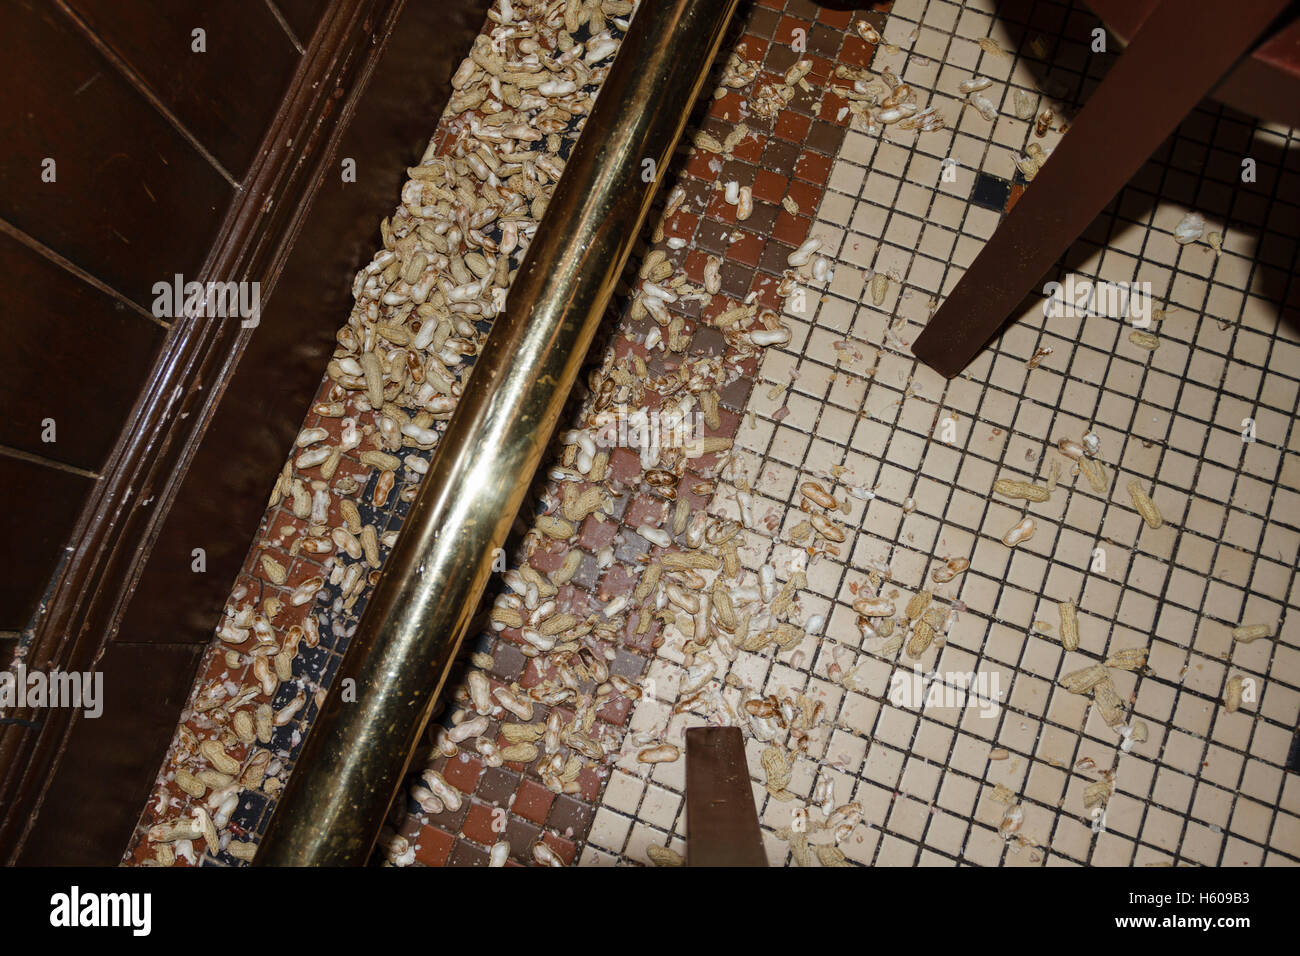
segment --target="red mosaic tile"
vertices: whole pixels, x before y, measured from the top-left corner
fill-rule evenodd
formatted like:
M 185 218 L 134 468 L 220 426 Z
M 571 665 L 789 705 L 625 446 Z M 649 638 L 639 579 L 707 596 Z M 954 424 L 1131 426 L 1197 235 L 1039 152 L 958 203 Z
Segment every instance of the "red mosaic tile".
M 598 719 L 619 727 L 623 726 L 629 718 L 634 702 L 616 694 L 608 698 L 605 703 L 597 712 Z
M 733 227 L 737 223 L 736 214 L 736 207 L 726 202 L 724 190 L 716 190 L 705 213 L 713 220 Z
M 223 683 L 228 679 L 240 685 L 246 681 L 253 682 L 251 675 L 251 659 L 238 668 L 230 668 L 227 664 L 224 655 L 215 655 L 204 661 L 196 681 L 196 686 L 206 686 L 213 683 Z
M 806 39 L 812 27 L 809 21 L 787 15 L 783 15 L 773 38 L 776 43 L 789 47 L 793 47 L 797 36 Z M 802 32 L 796 35 L 796 30 Z
M 420 831 L 415 843 L 417 861 L 427 866 L 438 867 L 445 865 L 454 845 L 455 839 L 452 835 L 441 829 L 430 826 L 424 826 Z
M 520 686 L 524 689 L 530 689 L 541 683 L 545 678 L 545 673 L 541 670 L 541 666 L 537 658 L 529 658 L 523 674 L 519 679 Z
M 313 577 L 321 576 L 321 565 L 301 554 L 295 557 L 287 569 L 287 577 L 283 586 L 285 590 L 292 591 Z M 252 596 L 259 592 L 255 584 L 251 591 Z
M 555 797 L 554 793 L 540 784 L 528 779 L 523 779 L 516 793 L 511 811 L 537 824 L 545 823 Z
M 777 119 L 774 134 L 782 139 L 798 143 L 802 142 L 811 125 L 811 119 L 789 110 L 782 110 Z
M 801 215 L 811 217 L 820 203 L 822 192 L 822 186 L 799 180 L 792 180 L 789 185 L 789 197 L 798 204 Z
M 463 753 L 455 757 L 449 758 L 442 772 L 444 779 L 462 793 L 471 793 L 475 790 L 483 768 L 481 758 Z
M 663 399 L 658 393 L 651 392 L 646 394 L 641 403 L 643 410 L 649 413 L 659 410 L 662 405 Z M 647 359 L 647 365 L 653 375 L 661 375 L 666 371 L 661 353 L 656 352 Z M 638 463 L 637 475 L 630 480 L 630 485 L 640 485 L 640 467 Z M 681 314 L 676 304 L 668 306 L 671 314 Z M 633 453 L 639 463 L 639 451 L 633 450 Z
M 618 530 L 618 523 L 611 521 L 605 520 L 593 514 L 585 519 L 581 526 L 578 541 L 578 547 L 585 551 L 594 554 L 611 544 Z
M 841 62 L 847 65 L 859 68 L 869 67 L 875 54 L 876 46 L 868 43 L 856 35 L 846 35 L 840 50 L 839 58 Z
M 597 610 L 593 603 L 592 597 L 586 590 L 575 587 L 570 584 L 560 588 L 556 597 L 557 608 L 562 612 L 571 613 L 581 618 Z
M 712 180 L 716 175 L 712 164 L 717 160 L 717 156 L 702 150 L 695 150 L 688 158 L 683 167 L 685 173 L 698 179 Z
M 690 239 L 698 228 L 699 216 L 685 212 L 678 212 L 665 224 L 664 233 L 665 238 L 675 238 Z
M 740 423 L 740 416 L 727 409 L 719 409 L 719 428 L 706 428 L 705 433 L 710 436 L 732 437 L 736 434 Z M 710 456 L 702 456 L 695 460 L 697 468 L 700 462 L 704 462 Z
M 1026 189 L 1026 185 L 1021 183 L 1013 183 L 1006 203 L 1005 212 L 1010 212 L 1019 199 L 1024 193 Z
M 802 243 L 807 236 L 811 225 L 811 219 L 800 216 L 794 216 L 784 209 L 779 215 L 772 233 L 773 237 L 782 242 L 792 246 L 797 246 Z
M 757 234 L 748 232 L 743 229 L 738 229 L 742 237 L 728 246 L 726 257 L 729 260 L 741 262 L 751 266 L 757 266 L 765 243 L 764 237 Z
M 295 539 L 306 536 L 309 525 L 308 520 L 296 518 L 286 507 L 280 507 L 271 513 L 264 523 L 264 539 L 265 543 L 286 553 Z
M 754 276 L 750 291 L 757 294 L 755 301 L 761 308 L 768 309 L 778 312 L 784 307 L 784 299 L 779 292 L 781 280 L 771 275 L 757 271 Z
M 743 118 L 745 111 L 745 101 L 738 91 L 729 91 L 726 95 L 712 100 L 708 112 L 710 116 L 732 122 L 738 122 Z
M 824 185 L 828 178 L 831 170 L 832 161 L 831 157 L 804 150 L 795 167 L 795 174 L 798 178 L 821 185 Z
M 572 864 L 576 857 L 577 847 L 574 842 L 547 831 L 543 836 L 544 842 L 554 850 L 566 866 Z
M 708 261 L 708 255 L 697 249 L 688 249 L 681 268 L 694 283 L 704 283 L 704 271 Z
M 701 313 L 702 320 L 706 322 L 711 322 L 719 315 L 738 304 L 738 300 L 729 297 L 724 294 L 713 295 L 712 301 Z
M 616 483 L 626 485 L 631 482 L 639 482 L 641 471 L 639 455 L 629 449 L 620 447 L 612 451 L 609 464 L 612 480 Z
M 789 178 L 766 169 L 758 169 L 755 174 L 754 182 L 752 187 L 755 198 L 764 201 L 775 203 L 780 203 L 785 196 L 789 182 Z
M 808 60 L 812 64 L 806 78 L 809 83 L 818 86 L 823 86 L 828 83 L 832 76 L 835 66 L 835 61 L 826 57 L 807 53 L 802 59 Z
M 643 343 L 628 336 L 639 332 L 643 337 L 652 322 L 648 319 L 641 322 L 641 329 L 629 322 L 624 325 L 621 330 L 623 334 L 616 337 L 614 341 L 615 357 L 619 359 L 632 354 L 638 355 L 644 359 L 648 353 Z
M 578 786 L 578 796 L 587 801 L 594 801 L 598 799 L 602 787 L 607 775 L 604 769 L 588 765 L 580 772 L 576 782 Z
M 485 805 L 472 801 L 461 831 L 462 835 L 483 845 L 490 846 L 499 838 L 494 826 L 494 822 L 499 818 L 499 811 Z
M 529 564 L 541 574 L 550 574 L 561 566 L 569 549 L 566 544 L 559 542 L 548 542 L 533 552 L 529 559 Z
M 605 571 L 600 580 L 598 595 L 602 601 L 606 602 L 631 593 L 635 588 L 639 575 L 632 572 L 621 564 L 614 564 Z
M 768 40 L 753 33 L 746 33 L 741 39 L 737 48 L 743 47 L 746 58 L 760 62 L 765 58 L 770 45 Z
M 853 17 L 853 11 L 845 10 L 837 10 L 825 5 L 820 5 L 816 16 L 819 22 L 837 30 L 846 30 L 851 24 Z
M 852 115 L 848 108 L 849 104 L 847 100 L 828 90 L 823 95 L 816 115 L 823 121 L 847 128 L 852 119 Z
M 761 160 L 765 143 L 765 136 L 751 132 L 749 135 L 739 140 L 732 150 L 732 154 L 735 159 L 752 164 L 758 164 Z
M 661 622 L 653 613 L 653 608 L 636 609 L 629 615 L 620 633 L 623 646 L 647 654 L 661 643 L 660 636 Z M 639 633 L 639 624 L 643 616 L 650 616 L 650 623 Z
M 667 505 L 662 499 L 647 493 L 638 493 L 632 500 L 625 514 L 624 519 L 626 525 L 634 528 L 644 524 L 653 527 L 660 527 L 666 518 L 668 509 Z

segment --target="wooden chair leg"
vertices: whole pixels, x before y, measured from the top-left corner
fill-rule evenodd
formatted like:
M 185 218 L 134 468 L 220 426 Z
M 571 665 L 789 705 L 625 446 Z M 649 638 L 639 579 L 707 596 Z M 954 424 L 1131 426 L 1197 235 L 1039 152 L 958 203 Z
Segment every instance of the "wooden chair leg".
M 687 866 L 767 867 L 767 863 L 746 761 L 742 732 L 736 727 L 699 727 L 686 730 Z
M 1054 152 L 912 346 L 914 356 L 948 378 L 958 375 L 976 356 L 1025 297 L 1199 101 L 1203 99 L 1285 7 L 1288 0 L 1239 0 L 1227 16 L 1221 0 L 1162 0 L 1090 99 Z

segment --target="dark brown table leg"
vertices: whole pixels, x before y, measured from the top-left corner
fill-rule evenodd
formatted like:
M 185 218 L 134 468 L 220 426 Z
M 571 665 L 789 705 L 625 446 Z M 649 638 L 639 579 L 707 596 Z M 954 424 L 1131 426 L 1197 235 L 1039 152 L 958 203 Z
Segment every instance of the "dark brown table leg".
M 1054 152 L 912 346 L 914 356 L 948 378 L 960 374 L 1040 280 L 1198 102 L 1204 98 L 1286 6 L 1286 0 L 1242 0 L 1226 6 L 1219 0 L 1162 0 L 1092 96 Z
M 753 797 L 741 730 L 734 727 L 688 728 L 686 737 L 687 866 L 766 867 L 767 863 Z

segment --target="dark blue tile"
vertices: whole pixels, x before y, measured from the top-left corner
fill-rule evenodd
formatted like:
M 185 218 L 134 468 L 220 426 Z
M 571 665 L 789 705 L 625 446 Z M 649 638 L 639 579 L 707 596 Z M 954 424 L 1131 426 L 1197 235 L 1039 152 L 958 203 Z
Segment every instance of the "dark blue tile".
M 1010 193 L 1011 184 L 1007 180 L 982 172 L 977 172 L 974 187 L 970 200 L 976 205 L 1001 213 L 1004 209 Z
M 245 790 L 241 792 L 239 804 L 231 818 L 231 823 L 248 832 L 256 831 L 268 806 L 269 798 L 259 791 Z
M 293 662 L 293 674 L 295 678 L 304 679 L 318 683 L 321 681 L 331 654 L 328 648 L 319 645 L 314 648 L 300 646 L 298 653 Z

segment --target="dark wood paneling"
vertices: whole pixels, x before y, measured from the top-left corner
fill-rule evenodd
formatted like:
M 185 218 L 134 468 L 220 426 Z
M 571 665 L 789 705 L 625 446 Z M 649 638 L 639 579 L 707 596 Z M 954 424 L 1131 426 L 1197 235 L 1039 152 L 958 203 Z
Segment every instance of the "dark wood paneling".
M 276 5 L 301 44 L 305 47 L 309 45 L 315 30 L 321 20 L 329 0 L 269 0 Z
M 230 200 L 232 187 L 92 46 L 55 6 L 23 0 L 0 2 L 0 91 L 0 142 L 4 142 L 5 160 L 0 166 L 0 216 L 148 309 L 153 301 L 152 284 L 178 273 L 195 278 Z M 57 162 L 57 182 L 41 182 L 42 162 L 47 156 Z
M 129 413 L 166 331 L 109 295 L 88 284 L 6 234 L 0 232 L 0 334 L 5 344 L 0 353 L 0 444 L 93 471 L 101 470 Z M 43 420 L 54 419 L 57 439 L 53 444 L 42 441 Z
M 142 79 L 173 116 L 239 181 L 246 173 L 300 57 L 264 0 L 154 0 L 64 0 L 79 18 Z M 205 31 L 206 52 L 192 51 L 192 31 L 198 27 Z
M 187 645 L 111 645 L 97 664 L 97 671 L 103 675 L 103 712 L 97 719 L 78 716 L 65 753 L 20 858 L 18 864 L 118 866 L 157 770 L 157 757 L 171 742 L 174 716 L 188 698 L 202 649 Z
M 0 577 L 0 630 L 18 631 L 27 626 L 57 564 L 79 512 L 94 484 L 93 479 L 37 463 L 0 454 L 0 492 L 6 505 L 0 512 L 0 567 L 5 571 Z
M 231 207 L 209 263 L 213 276 L 260 279 L 267 307 L 258 330 L 233 340 L 228 324 L 187 323 L 168 339 L 153 371 L 145 404 L 116 451 L 88 511 L 85 538 L 61 575 L 28 652 L 29 659 L 80 671 L 136 634 L 163 646 L 192 641 L 195 656 L 207 641 L 238 564 L 250 544 L 274 475 L 318 381 L 333 332 L 348 310 L 350 277 L 377 243 L 377 221 L 395 205 L 405 166 L 419 157 L 449 91 L 448 80 L 482 22 L 489 0 L 451 0 L 438 4 L 392 0 L 332 0 L 238 199 Z M 60 826 L 86 828 L 76 860 L 115 858 L 127 841 L 179 717 L 183 693 L 161 708 L 137 700 L 141 723 L 133 724 L 131 764 L 122 773 L 95 780 L 93 763 L 78 770 L 79 755 L 93 752 L 100 732 L 93 721 L 70 722 L 64 712 L 50 712 L 38 734 L 0 734 L 0 858 L 34 863 L 72 860 L 55 842 Z M 201 545 L 233 556 L 228 571 L 217 571 L 210 553 L 208 575 L 191 574 L 189 551 Z M 114 809 L 135 801 L 133 811 L 89 828 L 82 818 L 90 791 L 96 801 Z M 167 668 L 185 689 L 193 682 L 193 661 L 159 657 L 146 667 Z M 360 182 L 344 186 L 338 178 L 339 159 L 357 159 Z M 134 685 L 137 696 L 153 693 L 143 678 Z M 272 287 L 287 260 L 279 292 Z M 166 540 L 149 551 L 159 529 Z
M 232 373 L 253 332 L 233 322 L 183 321 L 176 323 L 150 373 L 149 383 L 82 515 L 77 547 L 63 564 L 25 653 L 31 666 L 84 671 L 103 655 L 106 641 L 117 634 L 137 581 L 210 421 L 231 383 Z M 322 183 L 337 175 L 334 157 L 405 5 L 402 0 L 332 0 L 236 200 L 230 206 L 200 277 L 260 281 L 264 301 L 269 298 Z M 50 711 L 37 731 L 0 725 L 0 859 L 17 860 L 76 729 L 67 711 Z M 154 625 L 174 629 L 183 624 L 188 593 L 170 593 L 146 609 Z M 447 21 L 438 17 L 435 33 L 421 38 L 425 51 L 436 50 Z M 455 64 L 439 62 L 431 72 L 445 81 Z M 174 732 L 178 709 L 159 728 L 164 736 Z M 423 104 L 411 102 L 402 115 L 417 116 Z M 146 761 L 155 769 L 162 756 L 161 747 Z M 281 372 L 278 363 L 270 363 L 270 382 Z M 431 71 L 427 52 L 417 71 Z M 252 527 L 238 532 L 246 548 Z M 391 209 L 396 187 L 381 211 Z M 420 118 L 427 129 L 432 125 L 427 113 Z
M 357 160 L 358 182 L 345 184 L 335 172 L 325 180 L 281 277 L 164 524 L 119 630 L 119 640 L 207 642 L 255 533 L 269 493 L 323 374 L 338 329 L 351 309 L 351 279 L 379 245 L 378 221 L 395 207 L 407 166 L 418 163 L 450 91 L 449 79 L 482 24 L 488 4 L 485 0 L 461 0 L 444 4 L 408 3 L 333 162 L 336 171 L 343 156 Z M 192 573 L 190 553 L 195 546 L 206 549 L 207 573 Z

